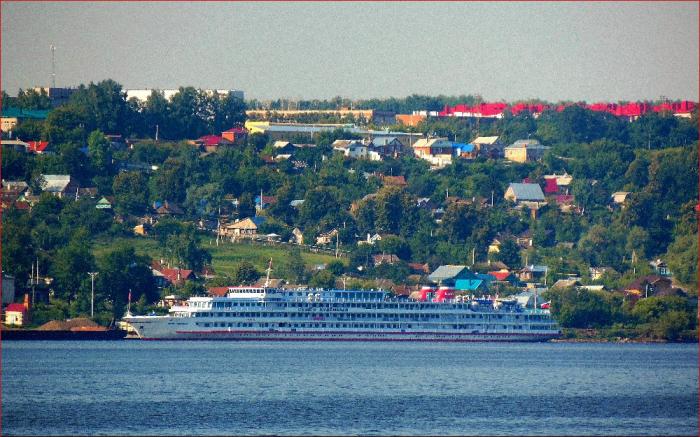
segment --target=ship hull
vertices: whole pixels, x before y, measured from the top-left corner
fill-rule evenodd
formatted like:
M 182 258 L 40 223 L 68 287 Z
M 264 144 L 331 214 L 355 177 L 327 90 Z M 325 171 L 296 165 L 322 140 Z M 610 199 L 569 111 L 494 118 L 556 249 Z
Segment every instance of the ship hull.
M 455 331 L 397 330 L 338 330 L 324 329 L 312 330 L 270 329 L 266 330 L 216 329 L 203 329 L 181 319 L 153 316 L 137 317 L 126 319 L 136 331 L 139 338 L 145 340 L 198 340 L 263 341 L 387 341 L 468 342 L 543 342 L 559 336 L 559 331 L 535 332 L 531 331 L 521 332 L 476 331 L 466 332 Z
M 368 341 L 391 342 L 543 342 L 558 337 L 558 334 L 522 334 L 500 333 L 461 334 L 425 333 L 391 333 L 375 332 L 371 333 L 349 332 L 342 333 L 326 332 L 243 332 L 213 331 L 209 332 L 185 331 L 162 337 L 142 337 L 143 340 L 205 340 L 228 341 Z

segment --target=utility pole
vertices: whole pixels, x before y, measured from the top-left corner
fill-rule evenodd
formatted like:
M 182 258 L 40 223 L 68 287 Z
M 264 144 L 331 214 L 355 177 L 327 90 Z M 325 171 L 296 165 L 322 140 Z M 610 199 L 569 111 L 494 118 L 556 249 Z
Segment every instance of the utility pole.
M 88 276 L 89 274 L 91 278 L 91 318 L 94 318 L 94 279 L 98 272 L 88 272 Z
M 50 49 L 52 53 L 52 75 L 51 73 L 52 79 L 52 88 L 56 88 L 56 84 L 55 63 L 55 54 L 56 46 L 52 44 L 51 43 L 50 48 Z

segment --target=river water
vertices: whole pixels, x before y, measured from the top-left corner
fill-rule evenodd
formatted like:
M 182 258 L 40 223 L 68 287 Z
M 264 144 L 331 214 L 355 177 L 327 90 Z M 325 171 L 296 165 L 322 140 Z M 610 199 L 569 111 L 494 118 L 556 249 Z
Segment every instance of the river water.
M 561 343 L 507 344 L 485 343 L 444 343 L 164 342 L 120 341 L 108 342 L 4 341 L 2 345 L 2 435 L 225 435 L 368 435 L 698 435 L 698 344 L 583 344 Z

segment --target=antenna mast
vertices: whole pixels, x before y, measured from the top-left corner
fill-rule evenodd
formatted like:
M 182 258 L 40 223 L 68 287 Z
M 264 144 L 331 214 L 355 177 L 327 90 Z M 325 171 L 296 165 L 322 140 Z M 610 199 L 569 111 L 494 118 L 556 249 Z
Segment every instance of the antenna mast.
M 56 84 L 55 63 L 55 54 L 56 46 L 52 44 L 51 43 L 50 48 L 50 49 L 52 53 L 52 74 L 51 72 L 52 80 L 52 88 L 56 88 Z
M 265 287 L 269 287 L 270 279 L 270 274 L 272 266 L 272 258 L 270 258 L 268 266 L 266 280 L 264 286 Z

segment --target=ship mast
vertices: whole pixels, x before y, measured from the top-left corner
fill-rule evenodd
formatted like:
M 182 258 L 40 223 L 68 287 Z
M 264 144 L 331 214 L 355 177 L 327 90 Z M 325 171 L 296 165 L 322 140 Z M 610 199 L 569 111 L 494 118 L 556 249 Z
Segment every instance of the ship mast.
M 266 288 L 269 286 L 271 267 L 272 269 L 272 258 L 270 258 L 268 267 L 267 272 L 266 280 L 264 284 L 265 289 Z

